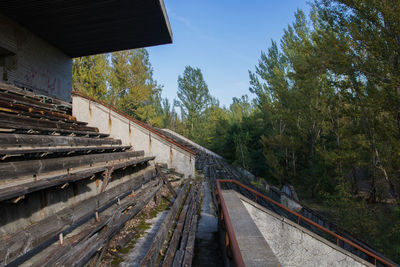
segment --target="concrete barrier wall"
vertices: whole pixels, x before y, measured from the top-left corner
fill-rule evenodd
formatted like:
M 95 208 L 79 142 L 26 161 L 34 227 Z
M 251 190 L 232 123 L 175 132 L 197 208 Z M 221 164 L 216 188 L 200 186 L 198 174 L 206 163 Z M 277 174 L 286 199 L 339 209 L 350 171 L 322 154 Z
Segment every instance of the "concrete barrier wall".
M 169 168 L 173 168 L 187 177 L 194 177 L 195 167 L 195 156 L 189 152 L 163 138 L 116 112 L 101 104 L 80 96 L 73 95 L 73 115 L 80 121 L 87 122 L 89 126 L 97 127 L 101 132 L 110 134 L 113 138 L 120 139 L 123 145 L 128 145 L 132 146 L 134 150 L 143 150 L 147 156 L 156 156 L 155 162 L 167 164 Z
M 72 87 L 72 59 L 59 50 L 7 17 L 0 15 L 0 81 L 4 81 L 31 89 L 35 90 L 37 93 L 56 97 L 68 101 L 71 99 L 70 94 Z
M 283 266 L 363 266 L 372 266 L 372 265 L 337 246 L 319 236 L 296 224 L 272 212 L 249 200 L 241 196 L 241 198 L 246 208 L 267 242 Z

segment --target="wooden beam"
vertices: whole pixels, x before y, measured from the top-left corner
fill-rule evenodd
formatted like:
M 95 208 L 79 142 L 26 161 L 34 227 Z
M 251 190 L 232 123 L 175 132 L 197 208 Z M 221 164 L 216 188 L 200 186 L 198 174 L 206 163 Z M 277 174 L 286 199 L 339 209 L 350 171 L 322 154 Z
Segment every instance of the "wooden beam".
M 140 264 L 141 267 L 155 266 L 157 258 L 159 254 L 161 248 L 167 236 L 168 232 L 172 225 L 175 219 L 184 199 L 187 195 L 189 186 L 189 181 L 187 180 L 184 185 L 165 218 L 160 227 L 154 238 L 154 240 L 151 247 L 148 251 Z
M 182 266 L 189 267 L 191 267 L 193 259 L 194 253 L 195 239 L 197 227 L 198 216 L 196 213 L 192 218 L 190 228 L 190 232 L 188 240 L 186 247 L 184 256 Z
M 108 168 L 112 166 L 112 162 L 101 166 L 86 168 L 68 175 L 69 174 L 56 175 L 35 181 L 31 182 L 24 182 L 20 184 L 4 188 L 0 188 L 0 201 L 2 201 L 23 195 L 36 191 L 51 187 L 73 182 L 84 179 L 95 179 L 95 174 L 103 172 Z M 140 157 L 125 161 L 114 164 L 114 170 L 125 168 L 133 165 L 142 164 L 154 159 L 154 157 Z
M 75 117 L 72 116 L 67 114 L 49 110 L 35 107 L 31 107 L 26 105 L 4 100 L 0 98 L 0 107 L 9 109 L 11 111 L 9 112 L 35 117 L 43 117 L 52 120 L 57 120 L 55 121 L 61 120 L 65 122 L 76 123 L 83 124 L 81 125 L 85 125 L 88 123 L 81 122 L 77 122 Z
M 47 240 L 48 240 L 62 232 L 69 232 L 76 228 L 78 223 L 82 223 L 92 218 L 95 211 L 99 210 L 103 207 L 107 207 L 112 203 L 116 203 L 116 196 L 121 198 L 142 184 L 147 182 L 155 176 L 156 172 L 154 168 L 150 167 L 137 173 L 135 178 L 111 188 L 105 192 L 96 195 L 80 202 L 73 206 L 64 209 L 18 232 L 7 235 L 0 238 L 0 265 L 5 265 L 6 262 L 9 263 L 34 248 L 40 246 L 44 248 L 48 246 Z
M 114 161 L 112 165 L 112 166 L 107 168 L 103 173 L 102 175 L 103 177 L 103 181 L 102 185 L 101 192 L 104 192 L 107 186 L 112 173 L 114 170 Z
M 66 171 L 67 169 L 81 167 L 101 162 L 132 158 L 145 155 L 143 151 L 131 151 L 129 152 L 103 153 L 99 154 L 92 154 L 86 155 L 55 158 L 32 160 L 9 162 L 0 162 L 0 180 L 14 179 L 25 176 L 30 176 L 34 175 L 39 176 L 49 172 L 62 171 Z
M 3 91 L 1 91 L 0 94 L 0 99 L 3 100 L 8 101 L 12 101 L 13 103 L 17 103 L 31 106 L 32 107 L 41 108 L 43 109 L 57 111 L 56 107 L 51 104 L 41 102 L 37 100 L 29 98 L 23 96 L 19 96 L 14 94 Z
M 114 146 L 121 145 L 121 140 L 117 139 L 108 138 L 104 138 L 98 139 L 99 138 L 79 137 L 60 136 L 44 135 L 25 134 L 5 133 L 0 133 L 0 149 L 6 149 L 19 148 L 28 146 L 33 148 L 37 148 L 50 147 L 62 147 L 85 146 Z
M 107 228 L 105 229 L 88 242 L 81 245 L 78 245 L 79 249 L 73 251 L 73 253 L 69 253 L 61 258 L 56 263 L 57 266 L 61 265 L 68 266 L 82 266 L 87 263 L 94 254 L 100 249 L 104 246 L 106 246 L 113 236 L 117 234 L 127 221 L 131 219 L 151 200 L 161 187 L 160 183 L 157 187 L 150 186 L 139 194 L 138 194 L 134 200 L 126 199 L 131 201 L 128 206 L 134 206 L 125 212 L 122 212 L 127 208 L 121 207 L 117 208 L 111 217 L 110 221 L 107 225 Z
M 74 153 L 86 153 L 88 154 L 94 151 L 98 151 L 102 152 L 107 151 L 119 151 L 119 152 L 127 150 L 131 148 L 130 146 L 77 146 L 73 147 L 66 147 L 62 148 L 56 147 L 31 148 L 8 149 L 0 150 L 0 155 L 6 155 L 10 156 L 14 155 L 35 154 L 41 153 L 40 157 L 43 157 L 51 153 L 68 153 L 68 155 Z
M 177 197 L 177 195 L 168 179 L 165 175 L 161 170 L 160 166 L 156 165 L 157 172 L 158 174 L 162 179 L 164 183 L 167 187 L 170 192 L 175 199 Z
M 189 194 L 187 197 L 184 205 L 179 216 L 178 222 L 168 246 L 167 252 L 165 254 L 164 261 L 163 259 L 162 267 L 170 267 L 174 259 L 175 253 L 179 244 L 179 240 L 180 240 L 185 220 L 190 203 L 192 200 L 192 194 Z
M 69 123 L 58 121 L 54 121 L 42 119 L 34 118 L 27 116 L 17 115 L 0 112 L 0 122 L 5 123 L 9 123 L 10 125 L 19 124 L 32 127 L 44 127 L 62 129 L 84 131 L 99 132 L 98 128 L 86 126 L 79 125 L 75 123 Z
M 107 137 L 110 135 L 108 134 L 91 131 L 87 131 L 71 129 L 64 129 L 48 127 L 44 127 L 40 125 L 25 124 L 15 123 L 11 121 L 5 121 L 0 120 L 0 131 L 3 132 L 8 132 L 8 130 L 13 129 L 19 132 L 22 132 L 30 134 L 33 132 L 51 134 L 55 134 L 70 135 L 72 134 L 76 136 L 88 136 L 103 137 Z

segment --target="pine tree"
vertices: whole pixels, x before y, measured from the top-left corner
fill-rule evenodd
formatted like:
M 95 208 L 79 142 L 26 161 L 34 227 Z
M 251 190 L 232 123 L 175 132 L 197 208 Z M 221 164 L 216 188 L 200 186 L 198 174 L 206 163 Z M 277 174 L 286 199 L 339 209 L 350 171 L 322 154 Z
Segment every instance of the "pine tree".
M 159 105 L 161 88 L 153 78 L 153 71 L 149 59 L 149 55 L 146 49 L 137 49 L 133 50 L 129 50 L 116 52 L 112 53 L 111 60 L 111 72 L 109 98 L 110 103 L 116 106 L 131 115 L 147 122 L 157 124 L 158 120 L 156 112 L 158 103 Z
M 107 89 L 107 82 L 109 75 L 108 54 L 102 54 L 90 56 L 77 58 L 73 59 L 72 71 L 73 75 L 72 84 L 74 90 L 82 92 L 96 99 L 103 99 L 106 97 Z

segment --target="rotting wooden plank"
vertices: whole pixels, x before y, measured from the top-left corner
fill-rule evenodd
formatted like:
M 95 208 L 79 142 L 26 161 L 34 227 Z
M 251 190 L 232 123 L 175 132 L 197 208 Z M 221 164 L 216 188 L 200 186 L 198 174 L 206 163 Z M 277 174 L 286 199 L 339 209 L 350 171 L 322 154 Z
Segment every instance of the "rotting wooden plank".
M 72 249 L 78 244 L 85 241 L 97 232 L 101 230 L 110 220 L 104 217 L 100 222 L 96 222 L 90 226 L 86 229 L 75 235 L 67 238 L 63 245 L 61 245 L 58 243 L 54 243 L 52 248 L 47 251 L 41 253 L 39 259 L 32 262 L 32 266 L 49 267 L 54 265 L 59 258 L 67 253 Z
M 38 119 L 44 121 L 48 121 L 60 123 L 71 124 L 81 126 L 85 126 L 88 124 L 84 122 L 69 120 L 64 118 L 48 115 L 43 112 L 43 114 L 36 113 L 32 113 L 24 111 L 13 109 L 14 108 L 2 107 L 0 104 L 0 110 L 1 114 L 0 115 L 6 114 L 24 117 L 28 117 L 34 119 Z
M 168 179 L 165 175 L 161 170 L 160 166 L 156 165 L 156 167 L 158 174 L 162 179 L 167 186 L 168 189 L 174 198 L 178 197 L 177 196 L 177 195 L 171 184 Z
M 175 229 L 172 237 L 168 245 L 168 248 L 163 261 L 162 266 L 165 267 L 170 267 L 173 261 L 176 249 L 177 249 L 181 235 L 188 209 L 192 200 L 192 194 L 189 194 L 182 209 Z
M 10 149 L 29 146 L 29 147 L 34 148 L 38 147 L 40 148 L 52 146 L 53 147 L 93 146 L 106 146 L 121 145 L 122 141 L 118 139 L 106 138 L 98 138 L 80 137 L 45 135 L 24 134 L 4 133 L 0 133 L 0 148 L 5 149 Z
M 104 171 L 108 168 L 112 166 L 113 163 L 109 163 L 101 166 L 85 168 L 85 169 L 68 174 L 57 175 L 55 176 L 49 177 L 32 182 L 25 182 L 17 185 L 4 188 L 0 188 L 0 201 L 2 201 L 30 193 L 36 191 L 66 183 L 70 183 L 75 181 L 93 177 L 95 175 Z M 150 160 L 154 160 L 155 157 L 141 157 L 125 161 L 114 164 L 114 168 L 115 170 L 127 167 L 133 165 L 137 165 L 146 163 Z
M 184 255 L 184 251 L 183 250 L 179 250 L 177 251 L 176 251 L 175 255 L 174 260 L 171 266 L 174 267 L 181 267 L 182 265 Z
M 184 185 L 179 194 L 175 200 L 172 206 L 161 225 L 155 236 L 151 247 L 145 256 L 140 264 L 141 267 L 155 266 L 155 264 L 161 248 L 168 234 L 169 229 L 170 229 L 172 224 L 176 217 L 178 211 L 181 206 L 185 196 L 187 195 L 188 191 L 189 183 L 189 179 Z
M 30 154 L 34 154 L 41 153 L 39 154 L 47 153 L 45 154 L 56 153 L 64 153 L 69 152 L 69 154 L 73 153 L 84 152 L 88 153 L 91 152 L 98 152 L 96 151 L 105 152 L 119 152 L 127 150 L 131 148 L 130 146 L 83 146 L 85 147 L 79 146 L 73 147 L 66 147 L 62 148 L 56 147 L 32 148 L 9 149 L 0 150 L 0 155 L 17 155 Z
M 66 157 L 24 161 L 8 162 L 0 162 L 0 180 L 10 179 L 14 179 L 25 176 L 36 176 L 37 179 L 39 175 L 49 172 L 65 170 L 82 166 L 93 164 L 98 162 L 118 160 L 126 158 L 137 157 L 145 155 L 143 151 L 129 151 L 127 152 L 105 153 Z
M 67 255 L 67 260 L 63 262 L 59 261 L 55 264 L 57 265 L 61 264 L 65 266 L 83 266 L 99 249 L 108 244 L 112 237 L 117 234 L 127 221 L 133 218 L 154 196 L 162 186 L 160 183 L 157 187 L 153 187 L 151 191 L 144 193 L 135 200 L 130 203 L 133 207 L 125 212 L 123 212 L 128 207 L 119 207 L 114 213 L 110 221 L 107 225 L 106 229 L 98 234 L 93 240 L 93 242 L 86 244 L 79 249 L 78 252 L 71 255 Z
M 104 192 L 107 186 L 112 173 L 114 170 L 114 161 L 112 165 L 112 166 L 107 168 L 103 173 L 102 175 L 103 177 L 103 181 L 101 189 L 101 192 Z
M 36 104 L 23 102 L 23 101 L 27 99 L 25 97 L 22 102 L 17 100 L 14 100 L 4 97 L 4 94 L 0 94 L 0 106 L 7 107 L 12 107 L 18 110 L 30 112 L 35 113 L 45 113 L 49 115 L 58 117 L 63 118 L 69 120 L 76 121 L 75 117 L 69 114 L 65 113 L 65 110 L 60 110 L 56 107 L 40 107 L 44 103 L 40 102 L 36 102 Z
M 6 133 L 7 131 L 8 133 L 9 129 L 13 129 L 19 132 L 22 131 L 26 133 L 30 134 L 31 131 L 42 133 L 48 133 L 52 134 L 57 133 L 67 135 L 72 135 L 70 134 L 81 136 L 109 137 L 109 134 L 102 133 L 91 131 L 85 131 L 69 129 L 63 129 L 39 126 L 20 124 L 12 122 L 2 122 L 0 119 L 0 133 L 5 131 L 1 129 L 5 129 Z
M 0 91 L 5 92 L 7 92 L 30 98 L 37 101 L 41 101 L 42 99 L 35 94 L 35 93 L 22 88 L 16 86 L 11 84 L 0 82 Z
M 26 94 L 19 94 L 14 91 L 9 89 L 3 90 L 2 90 L 0 86 L 0 98 L 4 99 L 5 100 L 11 101 L 15 103 L 18 102 L 18 103 L 34 105 L 37 107 L 45 109 L 52 110 L 60 112 L 64 112 L 62 111 L 58 111 L 57 107 L 58 106 L 51 103 L 47 103 L 41 100 L 43 100 L 43 99 L 33 95 L 30 96 Z
M 102 207 L 106 207 L 115 202 L 117 196 L 121 198 L 121 195 L 127 195 L 120 192 L 130 192 L 135 188 L 147 182 L 155 176 L 156 172 L 154 168 L 150 168 L 138 172 L 135 179 L 131 179 L 124 183 L 111 188 L 104 192 L 96 195 L 80 202 L 73 206 L 64 209 L 18 232 L 10 234 L 6 236 L 0 237 L 0 265 L 4 265 L 29 251 L 34 248 L 44 243 L 52 237 L 57 235 L 62 232 L 67 232 L 74 228 L 76 224 L 83 220 L 87 220 L 93 218 L 93 213 Z
M 48 103 L 44 103 L 39 101 L 35 99 L 25 97 L 3 91 L 1 91 L 0 94 L 0 99 L 8 101 L 12 101 L 13 103 L 17 103 L 29 105 L 34 107 L 57 111 L 56 107 L 53 105 Z
M 62 129 L 97 132 L 99 131 L 98 128 L 86 126 L 79 125 L 75 123 L 68 123 L 60 121 L 55 121 L 43 119 L 33 118 L 28 116 L 16 115 L 0 112 L 0 122 L 7 124 L 7 123 L 11 125 L 14 124 L 19 124 L 32 127 L 44 127 Z
M 190 232 L 186 247 L 184 256 L 182 266 L 186 267 L 190 267 L 192 264 L 192 262 L 194 254 L 195 239 L 197 227 L 198 216 L 197 214 L 193 215 L 191 222 L 190 231 Z
M 75 117 L 71 115 L 50 110 L 38 108 L 36 107 L 30 107 L 26 105 L 17 103 L 12 103 L 12 102 L 1 99 L 0 100 L 0 107 L 7 108 L 20 114 L 28 114 L 32 116 L 43 116 L 50 119 L 55 120 L 61 120 L 72 123 L 77 121 Z
M 197 184 L 193 186 L 194 195 L 193 199 L 194 198 L 192 202 L 189 210 L 185 220 L 184 229 L 182 233 L 182 235 L 179 248 L 181 249 L 179 250 L 184 250 L 186 246 L 187 241 L 189 236 L 190 230 L 190 226 L 192 218 L 193 215 L 196 214 L 197 210 L 197 205 L 199 201 L 199 194 Z

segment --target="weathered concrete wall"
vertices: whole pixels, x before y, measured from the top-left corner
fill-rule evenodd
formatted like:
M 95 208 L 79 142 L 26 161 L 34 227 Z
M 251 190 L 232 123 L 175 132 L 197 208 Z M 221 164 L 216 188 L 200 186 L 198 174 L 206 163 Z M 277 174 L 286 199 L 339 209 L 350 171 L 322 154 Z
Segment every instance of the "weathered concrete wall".
M 26 227 L 34 223 L 42 220 L 65 208 L 75 205 L 82 201 L 100 193 L 102 185 L 102 179 L 84 179 L 73 183 L 62 189 L 59 187 L 54 187 L 34 192 L 25 196 L 27 197 L 16 204 L 4 202 L 0 206 L 0 237 L 9 234 L 13 233 Z M 130 167 L 124 170 L 117 170 L 113 173 L 107 186 L 106 191 L 116 186 L 126 182 L 132 179 L 138 179 L 143 175 L 147 178 L 154 177 L 156 173 L 154 167 L 148 166 L 141 170 L 136 167 Z
M 222 158 L 222 157 L 214 152 L 200 145 L 185 137 L 169 129 L 165 129 L 167 128 L 163 129 L 162 130 L 167 132 L 183 140 L 200 150 L 204 151 L 204 152 L 213 156 L 217 158 L 223 159 Z
M 229 215 L 239 248 L 245 265 L 250 267 L 261 267 L 280 266 L 281 264 L 272 250 L 264 238 L 258 227 L 252 219 L 246 208 L 236 192 L 232 190 L 223 190 L 222 193 Z
M 155 162 L 167 164 L 169 168 L 173 168 L 187 177 L 194 177 L 195 167 L 195 157 L 190 152 L 186 151 L 172 143 L 168 141 L 112 110 L 99 103 L 91 101 L 85 98 L 79 96 L 73 95 L 73 115 L 80 121 L 87 122 L 89 126 L 93 126 L 99 128 L 100 132 L 109 133 L 113 138 L 120 139 L 123 145 L 128 145 L 132 146 L 134 150 L 141 150 L 145 151 L 145 155 L 156 156 Z
M 32 89 L 41 94 L 53 96 L 70 102 L 70 94 L 72 86 L 72 59 L 56 48 L 13 21 L 4 16 L 0 15 L 0 81 L 7 81 L 14 84 Z
M 240 196 L 244 205 L 271 248 L 283 266 L 363 266 L 372 266 L 372 265 L 348 252 L 340 248 L 328 241 L 300 226 L 280 216 L 241 196 Z

